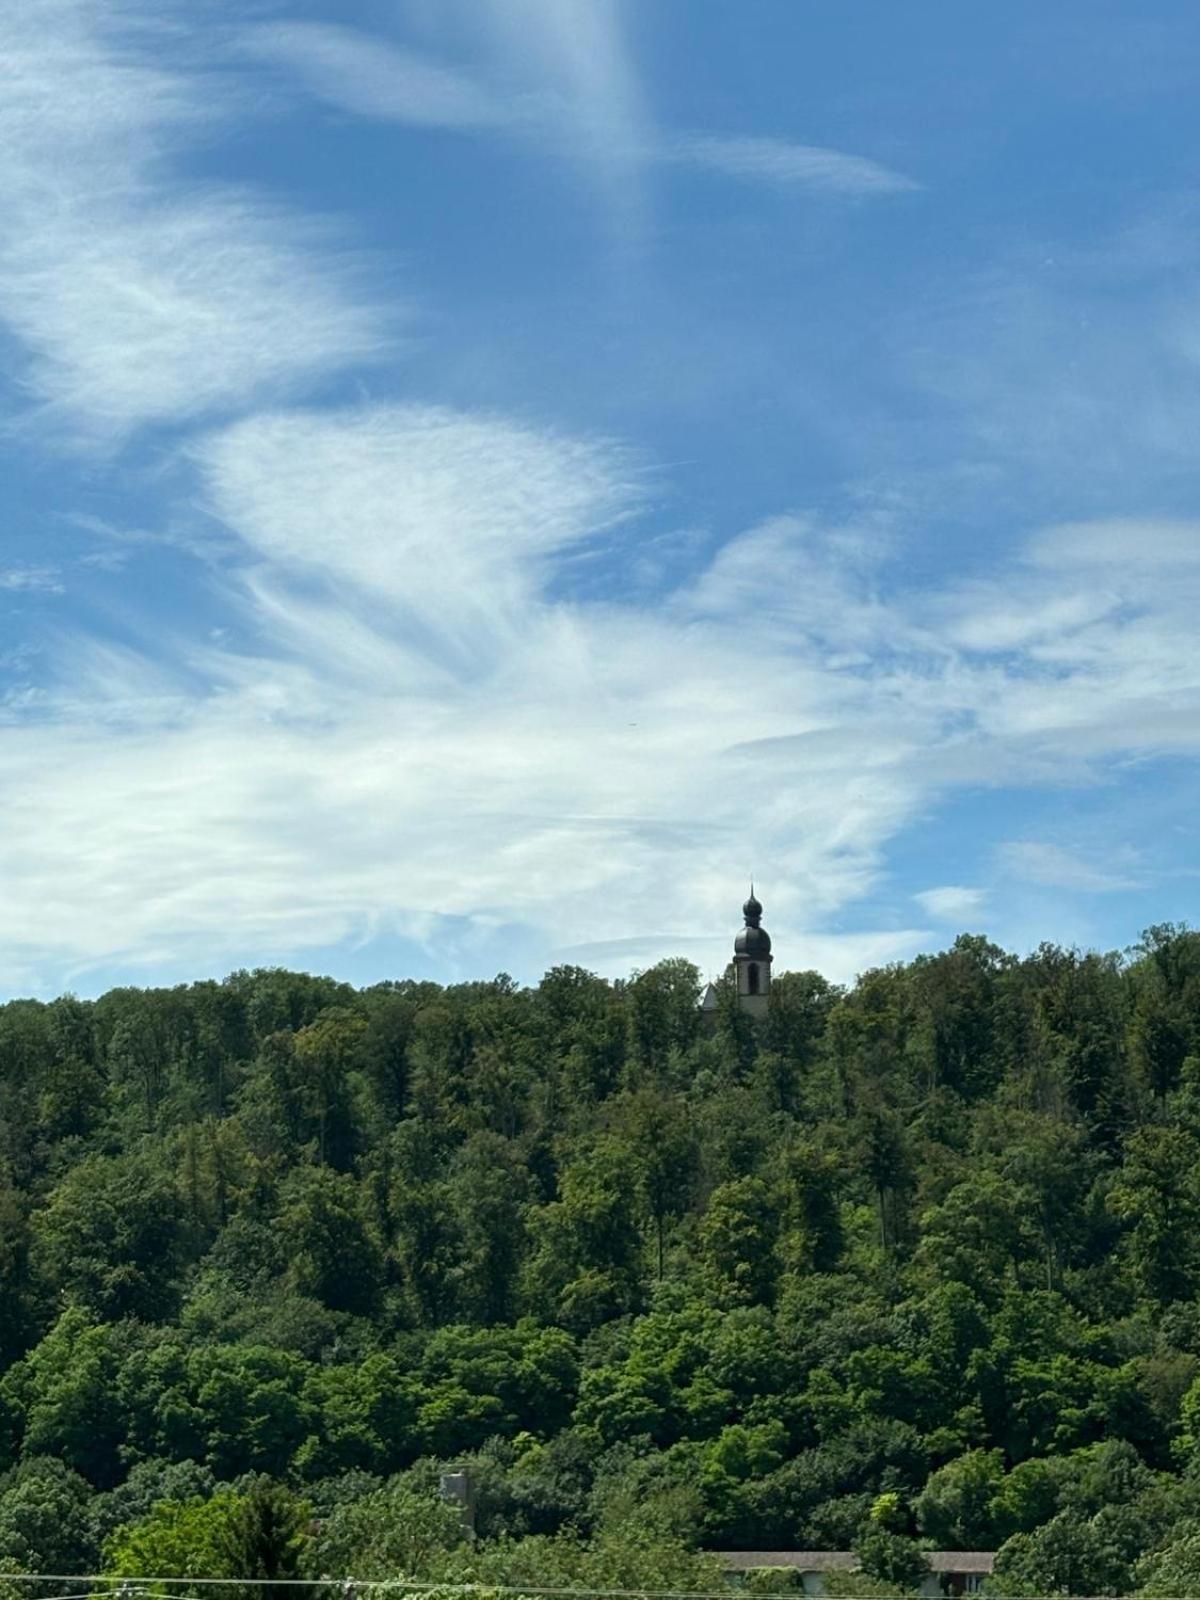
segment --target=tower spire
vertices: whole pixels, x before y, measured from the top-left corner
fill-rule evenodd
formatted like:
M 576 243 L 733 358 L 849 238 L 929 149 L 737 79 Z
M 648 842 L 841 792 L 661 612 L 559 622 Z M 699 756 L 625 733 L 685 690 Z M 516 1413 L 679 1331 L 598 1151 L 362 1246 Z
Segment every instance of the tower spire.
M 752 880 L 749 897 L 743 907 L 745 926 L 735 941 L 734 959 L 739 1005 L 743 1011 L 756 1018 L 764 1017 L 767 1011 L 772 959 L 770 935 L 760 926 L 763 908 L 755 893 Z

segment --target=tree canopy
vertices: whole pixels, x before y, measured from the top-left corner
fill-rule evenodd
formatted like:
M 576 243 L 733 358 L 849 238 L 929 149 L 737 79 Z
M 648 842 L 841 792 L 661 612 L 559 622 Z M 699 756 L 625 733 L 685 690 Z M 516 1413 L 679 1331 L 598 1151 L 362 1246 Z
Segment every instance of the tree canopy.
M 700 1027 L 697 970 L 677 959 L 611 984 L 577 967 L 555 967 L 537 986 L 395 982 L 364 989 L 289 971 L 238 972 L 223 981 L 0 1006 L 0 1566 L 22 1570 L 239 1574 L 413 1572 L 446 1583 L 596 1582 L 700 1590 L 713 1579 L 705 1549 L 854 1548 L 882 1593 L 919 1582 L 926 1547 L 999 1549 L 997 1591 L 1200 1594 L 1200 935 L 1160 926 L 1120 957 L 1044 947 L 1020 959 L 975 936 L 839 989 L 814 973 L 780 973 L 761 1023 L 720 1007 L 713 1032 Z M 468 1466 L 476 1494 L 474 1545 L 435 1491 L 445 1468 Z

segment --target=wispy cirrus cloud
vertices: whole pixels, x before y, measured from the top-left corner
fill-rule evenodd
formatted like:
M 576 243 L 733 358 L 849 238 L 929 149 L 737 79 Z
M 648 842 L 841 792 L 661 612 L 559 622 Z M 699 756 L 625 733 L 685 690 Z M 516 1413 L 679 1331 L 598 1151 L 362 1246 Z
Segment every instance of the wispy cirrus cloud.
M 1050 569 L 1114 569 L 1122 583 L 1136 582 L 1147 567 L 1155 577 L 1166 567 L 1200 569 L 1200 520 L 1131 517 L 1098 519 L 1054 525 L 1040 532 L 1027 548 L 1026 557 L 1036 567 Z
M 1006 870 L 1017 878 L 1042 887 L 1094 894 L 1132 890 L 1141 886 L 1141 880 L 1136 876 L 1088 861 L 1072 850 L 1047 841 L 1024 840 L 1009 842 L 1001 847 L 1000 856 Z
M 522 630 L 553 553 L 610 527 L 636 507 L 644 478 L 632 453 L 615 445 L 560 436 L 499 418 L 418 406 L 377 406 L 349 412 L 259 414 L 208 440 L 197 452 L 215 514 L 269 562 L 315 574 L 364 600 L 386 601 L 393 631 L 419 640 L 424 652 L 450 669 L 493 657 Z
M 1015 228 L 990 260 L 964 272 L 953 262 L 930 261 L 928 295 L 898 307 L 887 337 L 889 370 L 913 395 L 920 431 L 936 430 L 955 458 L 940 476 L 949 489 L 956 479 L 972 497 L 989 481 L 1019 483 L 1025 501 L 1046 506 L 1045 516 L 1086 528 L 1098 549 L 1121 550 L 1130 531 L 1144 521 L 1155 525 L 1158 546 L 1171 509 L 1186 519 L 1189 501 L 1176 492 L 1192 469 L 1200 411 L 1198 373 L 1200 305 L 1194 290 L 1200 258 L 1193 206 L 1149 194 L 1140 213 L 1121 211 L 1083 244 L 1058 237 L 1046 222 L 1032 234 Z M 1186 531 L 1177 526 L 1171 548 Z M 915 432 L 907 448 L 920 450 Z
M 15 826 L 0 839 L 0 867 L 18 935 L 7 952 L 13 969 L 86 972 L 99 961 L 292 959 L 339 942 L 385 937 L 435 942 L 443 971 L 475 959 L 491 934 L 550 959 L 581 948 L 610 973 L 686 948 L 712 970 L 725 960 L 723 929 L 749 869 L 772 884 L 771 929 L 789 965 L 820 964 L 834 975 L 909 953 L 930 937 L 922 928 L 836 932 L 836 923 L 878 883 L 888 844 L 958 782 L 1007 784 L 1023 768 L 1043 782 L 1065 782 L 1147 743 L 1146 692 L 1134 658 L 1148 640 L 1173 649 L 1179 573 L 1145 596 L 1143 615 L 1111 618 L 1115 666 L 1082 649 L 1047 674 L 1028 650 L 997 660 L 955 641 L 948 619 L 902 588 L 881 600 L 870 535 L 795 516 L 746 531 L 663 609 L 551 600 L 555 565 L 617 518 L 637 514 L 645 479 L 636 457 L 616 445 L 450 408 L 362 406 L 336 411 L 274 411 L 214 432 L 190 451 L 197 496 L 242 550 L 223 571 L 223 633 L 139 651 L 80 639 L 56 661 L 60 676 L 37 704 L 13 713 L 0 748 L 0 773 Z M 1129 876 L 1028 839 L 999 857 L 1009 875 L 1086 894 L 1122 887 Z M 1153 699 L 1155 749 L 1196 750 L 1198 722 L 1168 689 Z M 950 885 L 917 896 L 924 915 L 944 924 L 978 914 L 981 891 Z M 66 898 L 60 882 L 64 850 L 85 831 L 92 844 Z M 1026 581 L 1027 568 L 1007 563 L 994 574 L 996 590 Z M 855 649 L 832 655 L 840 615 Z M 1067 567 L 1047 581 L 1071 588 L 1081 570 Z
M 467 11 L 491 34 L 494 72 L 520 98 L 540 102 L 549 125 L 556 126 L 605 192 L 612 208 L 633 218 L 642 204 L 641 153 L 651 141 L 651 118 L 643 85 L 629 43 L 628 0 L 465 0 Z
M 101 440 L 117 439 L 139 423 L 176 421 L 291 391 L 350 360 L 369 361 L 387 346 L 384 324 L 351 294 L 352 268 L 340 273 L 336 244 L 327 229 L 300 222 L 250 194 L 215 193 L 182 201 L 148 191 L 90 221 L 91 204 L 84 196 L 53 222 L 33 221 L 25 238 L 0 250 L 0 313 L 31 354 L 22 374 L 23 386 L 41 402 L 40 418 Z M 313 258 L 324 256 L 327 270 L 314 272 Z
M 518 108 L 504 103 L 465 72 L 356 29 L 332 23 L 278 22 L 255 25 L 241 34 L 241 49 L 247 54 L 288 71 L 311 95 L 354 114 L 426 127 L 468 130 L 514 122 Z
M 721 926 L 734 885 L 710 874 L 664 902 L 662 876 L 698 854 L 715 859 L 744 805 L 740 745 L 794 734 L 797 720 L 827 729 L 826 767 L 886 765 L 868 723 L 846 743 L 833 733 L 845 688 L 826 686 L 805 651 L 781 663 L 787 705 L 748 709 L 739 691 L 741 620 L 698 605 L 673 617 L 550 601 L 554 561 L 640 507 L 646 472 L 630 450 L 505 418 L 415 405 L 257 412 L 260 403 L 380 352 L 386 325 L 331 233 L 245 189 L 179 184 L 175 162 L 187 143 L 237 119 L 242 106 L 234 79 L 155 63 L 144 45 L 145 10 L 51 0 L 37 18 L 0 0 L 0 37 L 16 86 L 0 110 L 0 191 L 15 221 L 0 249 L 0 316 L 25 352 L 20 382 L 40 414 L 90 449 L 147 424 L 184 423 L 224 411 L 253 413 L 185 448 L 207 515 L 239 543 L 221 598 L 228 623 L 193 637 L 147 616 L 120 641 L 79 630 L 56 638 L 44 681 L 5 703 L 0 768 L 7 812 L 0 861 L 23 930 L 6 952 L 9 972 L 86 971 L 98 962 L 237 958 L 229 943 L 282 955 L 386 926 L 422 938 L 434 904 L 472 940 L 484 926 L 558 919 L 561 938 L 619 939 L 630 914 L 666 949 L 691 926 Z M 617 5 L 491 7 L 492 71 L 510 117 L 533 107 L 614 190 L 653 148 Z M 755 860 L 786 859 L 790 887 L 775 902 L 779 928 L 806 896 L 809 919 L 863 891 L 882 843 L 916 801 L 918 789 L 892 773 L 849 811 L 820 788 L 787 788 L 802 840 L 764 833 Z M 406 120 L 478 126 L 498 115 L 493 94 L 397 51 L 367 62 L 354 36 L 332 28 L 274 34 L 274 50 L 326 97 Z M 61 861 L 85 831 L 91 847 L 65 890 Z M 871 948 L 908 948 L 903 930 Z
M 99 967 L 279 960 L 386 935 L 431 942 L 442 973 L 477 968 L 489 939 L 539 960 L 583 949 L 610 973 L 684 949 L 715 969 L 727 956 L 726 921 L 751 871 L 772 885 L 768 917 L 783 961 L 843 975 L 928 942 L 903 889 L 898 927 L 848 927 L 885 880 L 888 848 L 958 787 L 1088 783 L 1129 758 L 1200 753 L 1200 674 L 1192 641 L 1200 581 L 1191 523 L 1130 516 L 1064 519 L 976 567 L 972 582 L 905 580 L 883 516 L 855 527 L 804 511 L 769 518 L 724 541 L 708 563 L 672 562 L 652 586 L 656 602 L 563 600 L 563 565 L 645 505 L 646 458 L 620 443 L 516 415 L 418 403 L 317 406 L 294 398 L 387 347 L 389 325 L 336 232 L 269 201 L 257 189 L 183 183 L 188 143 L 237 126 L 256 84 L 232 53 L 219 73 L 197 55 L 184 15 L 53 0 L 34 11 L 0 0 L 0 44 L 16 67 L 0 108 L 0 193 L 16 223 L 0 244 L 0 314 L 23 350 L 20 401 L 94 445 L 164 422 L 186 433 L 152 507 L 131 510 L 131 526 L 168 527 L 173 561 L 204 553 L 193 577 L 205 617 L 162 615 L 131 581 L 117 641 L 84 621 L 52 639 L 0 712 L 1 868 L 10 920 L 0 970 L 46 988 Z M 628 12 L 606 0 L 431 0 L 429 56 L 327 21 L 235 29 L 244 47 L 329 104 L 372 118 L 536 142 L 586 171 L 617 213 L 657 163 L 790 192 L 870 197 L 912 191 L 914 181 L 864 157 L 770 138 L 665 133 L 655 125 L 629 43 Z M 1024 324 L 1002 291 L 1017 337 L 974 340 L 990 323 L 974 304 L 947 396 L 975 393 L 977 435 L 1018 459 L 1088 462 L 1126 400 L 1089 353 L 1076 374 L 1058 300 Z M 1083 897 L 1130 887 L 1139 873 L 1095 842 L 1049 845 L 1032 831 L 994 859 L 1012 880 Z M 950 882 L 915 895 L 923 922 L 976 918 L 983 891 Z M 1187 424 L 1165 402 L 1133 428 L 1186 445 Z M 116 552 L 134 561 L 166 543 L 157 532 Z M 470 54 L 456 49 L 451 17 L 475 27 Z M 1046 328 L 1063 383 L 1044 384 Z M 144 28 L 169 30 L 170 50 L 149 51 Z
M 806 189 L 840 195 L 862 197 L 889 194 L 910 193 L 922 187 L 915 180 L 880 163 L 853 153 L 776 138 L 722 135 L 694 132 L 663 143 L 662 157 L 732 178 L 787 188 Z
M 854 767 L 861 795 L 851 808 L 832 786 L 792 775 L 781 786 L 777 819 L 765 811 L 745 861 L 728 858 L 746 801 L 741 742 L 794 732 L 800 706 L 830 727 L 859 693 L 823 680 L 806 653 L 772 652 L 779 696 L 750 703 L 739 689 L 744 661 L 742 618 L 654 616 L 634 608 L 549 602 L 552 560 L 639 505 L 643 480 L 626 450 L 467 413 L 376 406 L 338 413 L 278 412 L 221 430 L 193 455 L 208 508 L 245 543 L 245 557 L 228 575 L 226 639 L 182 641 L 164 660 L 161 639 L 146 656 L 80 639 L 56 659 L 60 679 L 36 712 L 6 730 L 0 765 L 15 830 L 0 842 L 0 870 L 30 917 L 11 959 L 23 969 L 46 959 L 84 971 L 98 959 L 236 959 L 229 933 L 267 958 L 383 928 L 421 939 L 436 927 L 446 955 L 490 925 L 523 925 L 562 944 L 611 940 L 609 971 L 625 963 L 618 946 L 632 921 L 660 952 L 701 928 L 721 929 L 747 866 L 775 872 L 774 927 L 795 930 L 795 958 L 807 947 L 796 916 L 811 919 L 865 891 L 881 844 L 918 801 L 919 790 L 879 756 L 877 729 L 847 725 L 825 749 L 826 773 Z M 82 826 L 79 790 L 61 782 L 68 758 L 87 769 L 89 860 L 66 905 L 55 886 L 65 839 Z M 895 954 L 917 937 L 902 930 L 869 945 Z M 723 940 L 702 957 L 719 966 Z M 822 960 L 837 945 L 822 934 Z
M 245 404 L 256 396 L 289 393 L 344 363 L 368 361 L 386 349 L 391 329 L 368 295 L 351 256 L 321 223 L 299 219 L 250 189 L 177 183 L 171 165 L 182 140 L 240 112 L 234 86 L 195 65 L 188 73 L 162 66 L 148 45 L 171 27 L 165 12 L 151 22 L 143 9 L 114 5 L 101 10 L 72 0 L 48 0 L 36 9 L 0 3 L 0 50 L 5 62 L 5 91 L 0 100 L 0 195 L 7 221 L 0 247 L 0 317 L 26 355 L 16 368 L 19 391 L 50 424 L 96 441 L 116 440 L 141 423 L 171 421 Z M 187 33 L 178 31 L 174 42 L 186 53 Z
M 913 897 L 928 915 L 939 921 L 961 926 L 965 919 L 974 918 L 980 915 L 987 901 L 987 893 L 982 888 L 947 885 L 920 891 Z
M 40 593 L 59 594 L 63 592 L 64 586 L 61 570 L 55 566 L 25 566 L 0 567 L 0 591 L 11 593 Z
M 494 48 L 486 67 L 458 67 L 345 26 L 310 22 L 259 25 L 243 35 L 245 50 L 286 70 L 306 91 L 352 114 L 456 131 L 503 130 L 511 136 L 544 138 L 584 159 L 615 194 L 638 189 L 647 168 L 681 165 L 736 181 L 850 197 L 906 193 L 921 188 L 915 180 L 865 156 L 779 138 L 657 130 L 626 45 L 621 7 L 607 1 L 577 6 L 567 0 L 484 0 L 472 12 L 487 25 Z

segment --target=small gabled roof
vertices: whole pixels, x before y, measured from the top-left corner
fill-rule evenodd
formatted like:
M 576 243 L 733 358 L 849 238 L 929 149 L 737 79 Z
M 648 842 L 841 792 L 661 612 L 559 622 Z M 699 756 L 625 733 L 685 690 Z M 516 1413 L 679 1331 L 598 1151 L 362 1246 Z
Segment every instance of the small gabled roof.
M 716 1012 L 719 1008 L 719 994 L 713 983 L 709 982 L 706 986 L 699 1005 L 699 1011 L 704 1012 Z
M 850 1551 L 712 1551 L 726 1571 L 739 1571 L 771 1567 L 792 1568 L 814 1572 L 856 1569 L 859 1563 L 856 1554 Z
M 950 1552 L 932 1551 L 926 1554 L 932 1571 L 936 1573 L 955 1573 L 992 1574 L 995 1565 L 996 1553 L 987 1551 Z

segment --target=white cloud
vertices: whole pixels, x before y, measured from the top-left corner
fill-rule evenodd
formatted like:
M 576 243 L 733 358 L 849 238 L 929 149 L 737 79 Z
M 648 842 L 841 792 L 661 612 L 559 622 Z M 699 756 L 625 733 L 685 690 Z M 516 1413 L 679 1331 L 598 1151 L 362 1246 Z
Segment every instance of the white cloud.
M 466 0 L 470 15 L 489 31 L 494 42 L 498 72 L 516 87 L 543 97 L 549 108 L 557 108 L 589 160 L 615 178 L 626 168 L 631 152 L 643 147 L 649 119 L 641 83 L 627 43 L 626 0 Z
M 112 213 L 88 229 L 84 206 L 53 224 L 42 223 L 0 253 L 0 311 L 32 353 L 24 383 L 45 401 L 49 412 L 102 437 L 118 436 L 137 422 L 181 419 L 222 407 L 239 407 L 256 395 L 284 392 L 329 369 L 381 353 L 380 322 L 311 266 L 331 242 L 316 228 L 306 229 L 251 198 L 227 194 L 196 198 L 180 204 L 161 199 L 132 214 Z
M 259 415 L 212 439 L 199 453 L 217 515 L 268 559 L 287 567 L 304 568 L 388 604 L 391 621 L 443 668 L 463 672 L 491 662 L 528 625 L 527 613 L 547 558 L 556 550 L 609 527 L 636 503 L 638 492 L 633 460 L 613 446 L 551 436 L 503 420 L 419 407 L 374 407 L 343 414 Z
M 838 150 L 779 139 L 750 136 L 723 136 L 697 132 L 682 136 L 663 147 L 664 158 L 692 164 L 732 178 L 847 195 L 871 195 L 911 192 L 921 187 L 914 180 L 870 159 Z
M 1139 879 L 1122 872 L 1115 872 L 1106 867 L 1098 867 L 1063 847 L 1043 841 L 1012 841 L 1001 847 L 1000 856 L 1006 870 L 1022 881 L 1044 887 L 1086 893 L 1104 893 L 1135 889 L 1141 886 Z
M 145 12 L 52 0 L 31 8 L 6 0 L 0 4 L 0 53 L 5 63 L 5 88 L 0 100 L 0 197 L 6 220 L 0 247 L 0 317 L 28 353 L 20 375 L 24 391 L 43 406 L 42 415 L 100 440 L 118 437 L 141 422 L 176 419 L 244 404 L 257 395 L 287 393 L 348 362 L 362 362 L 383 351 L 390 331 L 365 294 L 358 273 L 325 231 L 289 216 L 251 192 L 184 186 L 171 177 L 171 161 L 184 135 L 211 130 L 239 109 L 227 85 L 200 71 L 169 71 L 151 63 L 132 23 L 148 26 Z
M 1028 648 L 1040 642 L 1061 641 L 1112 614 L 1121 605 L 1121 596 L 1112 590 L 1092 589 L 1046 594 L 1009 582 L 1003 586 L 984 583 L 945 597 L 944 612 L 949 637 L 966 650 L 984 652 L 1009 652 Z
M 1059 524 L 1041 531 L 1028 545 L 1028 559 L 1038 567 L 1052 569 L 1095 567 L 1117 567 L 1125 579 L 1145 571 L 1180 566 L 1200 569 L 1200 521 L 1136 518 L 1112 518 Z
M 926 929 L 901 929 L 893 931 L 855 933 L 851 934 L 799 933 L 792 941 L 788 953 L 788 970 L 814 970 L 836 982 L 849 982 L 866 970 L 911 958 L 929 943 L 930 934 Z
M 215 961 L 249 950 L 265 960 L 392 926 L 423 937 L 435 905 L 471 938 L 501 921 L 619 943 L 630 925 L 659 928 L 663 954 L 693 928 L 722 928 L 752 866 L 777 879 L 773 925 L 786 938 L 868 888 L 882 844 L 920 801 L 920 786 L 895 768 L 920 744 L 924 712 L 884 731 L 878 716 L 844 721 L 861 687 L 822 677 L 828 620 L 854 588 L 834 576 L 811 607 L 815 644 L 777 611 L 771 643 L 780 698 L 755 702 L 742 687 L 743 624 L 701 580 L 668 617 L 626 607 L 551 605 L 545 595 L 553 561 L 638 509 L 645 475 L 627 450 L 510 421 L 415 406 L 258 413 L 188 448 L 207 512 L 232 532 L 246 556 L 226 580 L 227 625 L 190 641 L 147 619 L 140 645 L 74 634 L 54 641 L 54 680 L 5 701 L 0 773 L 7 808 L 0 860 L 15 935 L 5 957 L 8 972 L 84 973 L 98 962 Z M 0 193 L 9 223 L 0 246 L 0 316 L 24 348 L 23 385 L 46 418 L 91 441 L 118 442 L 132 427 L 245 407 L 382 350 L 382 321 L 329 235 L 245 191 L 181 186 L 174 161 L 188 139 L 215 133 L 242 110 L 230 85 L 187 61 L 187 30 L 171 33 L 176 69 L 153 66 L 138 31 L 146 11 L 55 0 L 36 11 L 0 0 L 0 44 L 8 75 L 0 110 Z M 511 106 L 532 107 L 619 198 L 653 146 L 617 3 L 496 2 L 484 13 L 494 45 L 490 72 Z M 460 124 L 491 113 L 469 84 L 395 52 L 370 62 L 346 30 L 287 29 L 273 43 L 320 91 L 381 113 L 406 94 L 406 117 Z M 742 838 L 747 761 L 778 785 Z M 740 547 L 765 587 L 771 531 L 755 530 Z M 809 784 L 788 743 L 799 736 L 829 784 Z M 89 840 L 64 892 L 62 863 Z M 820 558 L 797 565 L 812 586 Z
M 1128 755 L 1200 751 L 1199 524 L 1150 518 L 1059 522 L 969 586 L 909 593 L 876 528 L 827 528 L 816 516 L 781 515 L 732 538 L 659 609 L 552 600 L 562 562 L 643 504 L 647 472 L 630 450 L 510 418 L 413 405 L 289 411 L 278 397 L 383 349 L 385 325 L 333 236 L 243 190 L 183 187 L 176 159 L 189 139 L 216 136 L 243 114 L 235 87 L 190 57 L 187 28 L 169 33 L 171 70 L 152 65 L 139 30 L 148 9 L 73 0 L 0 1 L 5 88 L 0 100 L 0 314 L 25 347 L 24 388 L 45 414 L 108 440 L 139 424 L 230 411 L 242 416 L 182 452 L 195 478 L 165 513 L 178 558 L 211 535 L 211 610 L 195 639 L 123 617 L 125 643 L 75 636 L 50 642 L 56 676 L 3 702 L 0 773 L 6 808 L 0 849 L 9 931 L 2 970 L 57 988 L 66 972 L 171 958 L 180 973 L 230 959 L 285 959 L 389 930 L 432 941 L 444 968 L 497 928 L 539 953 L 586 948 L 607 972 L 683 949 L 717 970 L 747 876 L 758 875 L 782 966 L 820 965 L 836 976 L 916 949 L 924 929 L 834 932 L 878 886 L 888 844 L 955 784 L 1075 782 Z M 683 162 L 740 180 L 865 195 L 911 190 L 913 181 L 861 157 L 773 140 L 661 135 L 652 125 L 615 0 L 434 0 L 429 13 L 439 38 L 454 10 L 488 45 L 461 71 L 342 28 L 290 22 L 254 32 L 257 48 L 334 105 L 407 123 L 550 138 L 622 207 L 654 162 Z M 951 398 L 979 383 L 978 423 L 988 449 L 1093 465 L 1108 437 L 1191 451 L 1194 416 L 1163 397 L 1149 407 L 1141 344 L 1117 337 L 1134 398 L 1110 378 L 1104 334 L 1076 367 L 1062 301 L 1003 297 L 994 343 L 975 343 Z M 1126 859 L 1024 839 L 1000 855 L 1011 876 L 1070 895 L 1134 887 Z M 983 891 L 944 884 L 914 897 L 937 922 L 975 914 Z M 0 571 L 0 589 L 52 587 L 49 567 Z
M 339 25 L 304 22 L 286 22 L 253 27 L 244 36 L 243 49 L 290 71 L 312 94 L 354 114 L 429 127 L 472 129 L 510 121 L 514 108 L 503 105 L 466 74 L 376 37 Z
M 774 883 L 771 925 L 785 947 L 823 949 L 818 921 L 869 887 L 880 847 L 920 800 L 870 721 L 843 715 L 860 697 L 837 680 L 828 686 L 806 652 L 771 652 L 772 695 L 746 694 L 744 619 L 550 604 L 543 598 L 550 557 L 637 506 L 642 485 L 626 453 L 602 442 L 570 440 L 496 418 L 381 406 L 337 414 L 272 413 L 219 432 L 195 456 L 212 509 L 251 551 L 227 598 L 234 648 L 199 639 L 166 666 L 82 641 L 59 657 L 60 685 L 38 717 L 19 720 L 0 742 L 0 772 L 13 822 L 0 851 L 23 967 L 49 961 L 83 970 L 102 957 L 128 963 L 171 950 L 180 962 L 291 955 L 382 927 L 424 938 L 436 907 L 468 941 L 496 922 L 538 930 L 540 944 L 625 940 L 631 928 L 652 931 L 658 954 L 711 929 L 711 966 L 724 960 L 724 928 L 752 869 Z M 779 745 L 801 722 L 823 729 L 821 773 Z M 86 828 L 90 846 L 65 902 L 60 888 L 63 849 Z M 761 785 L 748 813 L 746 785 Z
M 1113 511 L 1159 506 L 1191 469 L 1200 415 L 1196 370 L 1196 236 L 1186 209 L 1151 191 L 1131 209 L 1114 193 L 1110 217 L 1076 236 L 1049 217 L 1015 230 L 971 269 L 956 255 L 928 259 L 926 293 L 893 308 L 883 358 L 890 377 L 912 395 L 911 423 L 897 422 L 905 458 L 932 436 L 939 440 L 938 498 L 961 499 L 963 517 L 974 522 L 980 498 L 1019 490 L 1018 504 L 1074 508 L 1093 530 L 1102 522 L 1109 532 L 1095 535 L 1108 563 L 1121 561 L 1122 521 Z M 1134 516 L 1125 524 L 1170 527 L 1165 518 Z
M 1073 618 L 1061 622 L 1070 656 L 1050 671 L 1027 654 L 984 664 L 953 641 L 953 620 L 914 595 L 879 599 L 866 537 L 793 516 L 747 531 L 661 610 L 548 600 L 555 562 L 640 504 L 644 475 L 628 452 L 603 441 L 569 438 L 496 416 L 377 405 L 336 412 L 274 411 L 218 431 L 191 452 L 202 501 L 245 551 L 224 573 L 224 629 L 164 651 L 65 641 L 57 681 L 39 702 L 9 707 L 0 760 L 9 825 L 0 839 L 13 968 L 82 974 L 101 960 L 130 966 L 170 954 L 179 971 L 235 960 L 303 960 L 306 951 L 389 933 L 431 941 L 444 971 L 502 928 L 514 946 L 552 957 L 582 945 L 610 973 L 683 949 L 717 971 L 749 875 L 760 881 L 781 965 L 821 965 L 833 973 L 910 953 L 928 936 L 919 929 L 832 932 L 877 886 L 888 843 L 955 782 L 1063 781 L 1133 747 L 1195 748 L 1197 717 L 1178 694 L 1153 682 L 1193 604 L 1171 575 L 1144 598 L 1142 614 L 1105 617 L 1105 652 L 1074 644 Z M 1018 840 L 1001 857 L 1013 877 L 1084 895 L 1133 883 L 1127 864 L 1096 866 L 1054 845 Z M 978 912 L 981 891 L 950 885 L 925 890 L 916 901 L 938 923 Z M 1021 566 L 995 575 L 996 589 L 1029 581 Z M 831 664 L 830 641 L 843 636 L 859 647 Z M 1068 592 L 1076 573 L 1045 577 Z
M 542 151 L 584 172 L 620 242 L 636 238 L 645 224 L 647 154 L 654 142 L 652 120 L 628 40 L 627 0 L 439 0 L 424 13 L 431 33 L 438 41 L 457 45 L 468 38 L 474 59 L 470 75 L 510 133 L 533 139 Z
M 52 566 L 16 566 L 0 569 L 0 590 L 12 593 L 46 593 L 59 594 L 63 592 L 64 586 L 60 569 Z
M 310 21 L 254 26 L 244 34 L 243 49 L 286 70 L 312 95 L 353 114 L 417 125 L 465 131 L 501 129 L 517 137 L 534 136 L 557 152 L 565 148 L 592 171 L 616 211 L 639 209 L 646 167 L 661 164 L 685 165 L 741 181 L 858 197 L 915 191 L 921 186 L 905 175 L 860 155 L 783 139 L 690 132 L 674 135 L 656 131 L 626 42 L 623 6 L 616 0 L 471 0 L 468 32 L 491 42 L 483 64 L 468 70 L 348 27 Z M 454 38 L 463 15 L 451 0 L 441 0 L 439 33 Z
M 943 922 L 958 922 L 979 915 L 987 899 L 986 892 L 979 888 L 956 886 L 941 886 L 919 892 L 913 897 L 931 917 Z
M 889 649 L 908 647 L 929 648 L 931 636 L 906 623 L 895 606 L 886 606 L 876 595 L 876 577 L 890 555 L 886 543 L 875 530 L 831 529 L 816 526 L 811 517 L 789 515 L 770 518 L 727 543 L 697 577 L 673 598 L 675 610 L 726 620 L 752 618 L 757 637 L 794 643 L 803 640 L 819 647 L 851 665 L 857 652 L 867 651 L 862 661 L 872 661 L 884 639 Z

